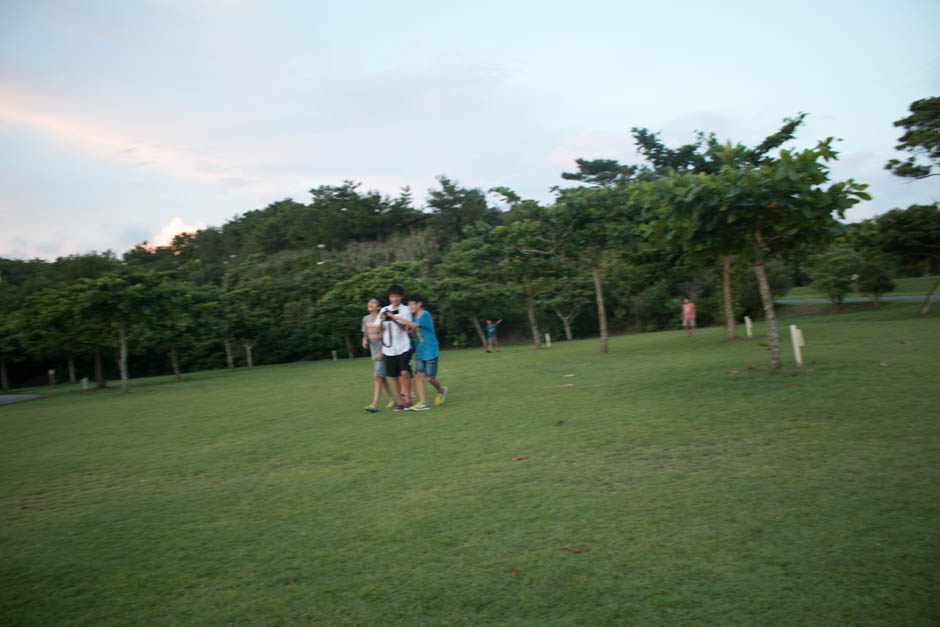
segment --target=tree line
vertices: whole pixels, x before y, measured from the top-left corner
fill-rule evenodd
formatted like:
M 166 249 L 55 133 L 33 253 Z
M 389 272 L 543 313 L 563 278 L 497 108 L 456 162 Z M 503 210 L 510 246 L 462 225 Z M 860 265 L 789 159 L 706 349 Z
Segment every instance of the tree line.
M 852 180 L 830 182 L 829 164 L 838 157 L 830 137 L 805 150 L 786 150 L 806 115 L 785 119 L 780 128 L 755 147 L 718 141 L 714 134 L 697 133 L 689 143 L 672 149 L 647 128 L 632 129 L 640 164 L 629 165 L 613 159 L 576 160 L 576 171 L 560 173 L 571 187 L 554 187 L 551 203 L 524 199 L 507 187 L 467 188 L 443 175 L 427 194 L 426 207 L 417 209 L 409 188 L 392 198 L 350 182 L 312 189 L 308 204 L 286 199 L 230 219 L 226 224 L 176 236 L 167 246 L 138 245 L 118 258 L 110 251 L 60 257 L 53 262 L 0 259 L 0 376 L 3 389 L 40 380 L 48 368 L 58 368 L 70 382 L 87 375 L 100 387 L 117 376 L 126 392 L 129 377 L 199 369 L 245 366 L 361 354 L 357 337 L 366 301 L 396 283 L 426 296 L 444 346 L 486 345 L 482 322 L 500 317 L 510 337 L 527 338 L 539 349 L 544 332 L 569 339 L 595 336 L 606 353 L 609 334 L 677 328 L 682 296 L 695 299 L 700 324 L 723 322 L 729 340 L 743 314 L 767 319 L 770 364 L 781 365 L 773 301 L 795 284 L 814 284 L 838 302 L 853 286 L 875 297 L 891 289 L 891 276 L 936 273 L 939 258 L 940 210 L 936 204 L 897 209 L 854 225 L 839 221 L 853 204 L 868 198 L 864 185 Z

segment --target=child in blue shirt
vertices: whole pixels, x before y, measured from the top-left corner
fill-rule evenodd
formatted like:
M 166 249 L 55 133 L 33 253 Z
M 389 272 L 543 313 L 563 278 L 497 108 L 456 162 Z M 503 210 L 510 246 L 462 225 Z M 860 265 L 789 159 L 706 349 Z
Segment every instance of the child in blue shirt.
M 487 318 L 485 327 L 487 342 L 487 352 L 491 352 L 495 348 L 496 352 L 500 352 L 497 335 L 497 330 L 499 325 L 502 321 L 502 319 L 495 322 Z
M 419 404 L 410 408 L 411 411 L 423 411 L 432 409 L 426 402 L 424 381 L 427 380 L 438 392 L 434 401 L 434 406 L 440 406 L 445 402 L 448 388 L 441 385 L 437 378 L 439 351 L 439 344 L 435 334 L 433 321 L 430 312 L 424 310 L 424 304 L 423 297 L 417 293 L 408 297 L 408 306 L 413 318 L 413 322 L 390 316 L 394 320 L 401 323 L 410 330 L 416 330 L 415 344 L 416 348 L 416 379 L 419 398 Z

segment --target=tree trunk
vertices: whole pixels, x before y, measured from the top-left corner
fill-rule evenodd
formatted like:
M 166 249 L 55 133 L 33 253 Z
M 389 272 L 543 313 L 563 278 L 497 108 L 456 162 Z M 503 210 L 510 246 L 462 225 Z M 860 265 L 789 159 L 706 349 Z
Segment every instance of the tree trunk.
M 179 367 L 178 356 L 175 346 L 172 346 L 170 352 L 171 366 L 177 382 L 181 382 L 181 375 Z
M 723 259 L 722 272 L 722 279 L 723 299 L 726 333 L 726 340 L 736 340 L 736 335 L 734 309 L 731 288 L 731 257 L 726 255 Z
M 228 369 L 234 369 L 234 363 L 231 348 L 231 344 L 229 338 L 224 338 L 223 341 L 226 359 Z
M 77 384 L 74 356 L 69 355 L 67 362 L 68 375 L 69 379 L 69 383 L 73 384 Z
M 126 325 L 124 321 L 120 321 L 118 324 L 119 348 L 119 358 L 118 362 L 121 381 L 121 387 L 122 393 L 127 393 L 129 389 L 127 366 L 127 353 L 126 330 Z
M 345 345 L 347 350 L 348 358 L 353 359 L 355 355 L 353 349 L 352 344 L 348 335 L 344 336 Z
M 246 364 L 248 368 L 253 367 L 253 363 L 252 354 L 253 343 L 244 343 L 243 346 L 246 352 Z
M 526 308 L 529 320 L 531 332 L 532 332 L 536 350 L 541 349 L 541 339 L 540 332 L 538 328 L 534 310 L 534 297 L 527 295 L 526 300 Z
M 762 300 L 766 323 L 769 348 L 771 356 L 771 366 L 776 369 L 781 368 L 781 349 L 776 320 L 772 293 L 769 284 L 763 260 L 758 260 L 754 268 Z
M 571 321 L 574 317 L 578 310 L 576 310 L 567 316 L 563 315 L 558 308 L 554 308 L 555 313 L 562 320 L 567 340 L 569 341 L 573 340 L 573 335 L 571 329 Z
M 101 358 L 101 350 L 100 346 L 96 346 L 94 350 L 94 375 L 96 383 L 96 388 L 101 389 L 106 388 L 106 382 L 103 374 L 103 370 Z
M 474 315 L 471 318 L 475 329 L 481 341 L 481 343 L 484 348 L 488 348 L 487 339 L 483 330 L 479 322 Z
M 9 390 L 9 385 L 8 378 L 6 362 L 4 358 L 0 355 L 0 390 L 5 391 Z
M 597 303 L 599 324 L 600 328 L 601 352 L 608 353 L 608 330 L 606 312 L 602 287 L 601 284 L 598 264 L 592 264 L 591 269 L 593 278 Z
M 927 294 L 925 298 L 921 309 L 920 314 L 924 315 L 928 313 L 931 305 L 931 301 L 934 294 L 940 286 L 940 276 L 931 288 L 931 291 Z

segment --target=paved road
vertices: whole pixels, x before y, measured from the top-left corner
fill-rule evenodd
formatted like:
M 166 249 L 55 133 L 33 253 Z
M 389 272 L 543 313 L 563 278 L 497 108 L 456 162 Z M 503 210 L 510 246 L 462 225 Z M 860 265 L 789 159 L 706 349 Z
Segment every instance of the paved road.
M 831 302 L 829 299 L 823 298 L 788 299 L 779 299 L 774 302 L 781 304 L 818 303 L 827 303 Z M 922 301 L 926 295 L 901 295 L 897 296 L 882 296 L 880 300 L 885 301 Z M 842 302 L 870 302 L 871 299 L 867 297 L 845 297 Z
M 0 394 L 0 405 L 12 403 L 20 401 L 30 400 L 42 398 L 42 395 L 22 394 Z

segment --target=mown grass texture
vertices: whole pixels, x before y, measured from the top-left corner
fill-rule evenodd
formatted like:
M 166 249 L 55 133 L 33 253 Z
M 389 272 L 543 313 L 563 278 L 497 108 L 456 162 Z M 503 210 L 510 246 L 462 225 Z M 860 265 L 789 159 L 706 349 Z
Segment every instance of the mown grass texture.
M 904 296 L 925 295 L 929 293 L 937 279 L 937 276 L 924 276 L 922 277 L 911 277 L 894 279 L 895 289 L 882 296 Z M 798 286 L 790 289 L 783 298 L 828 298 L 827 295 L 810 286 Z M 852 297 L 861 297 L 866 295 L 853 290 L 845 296 Z
M 610 354 L 599 354 L 597 340 L 555 343 L 549 351 L 510 346 L 498 355 L 469 350 L 443 352 L 440 379 L 451 388 L 446 406 L 427 412 L 365 414 L 371 389 L 369 361 L 314 362 L 188 375 L 180 385 L 166 379 L 134 380 L 131 393 L 80 391 L 0 408 L 0 622 L 7 624 L 161 625 L 270 624 L 558 624 L 936 624 L 940 615 L 940 429 L 937 424 L 938 317 L 915 318 L 913 304 L 839 315 L 783 318 L 804 328 L 806 367 L 796 369 L 786 343 L 786 368 L 771 373 L 762 339 L 724 343 L 722 329 L 612 337 Z

